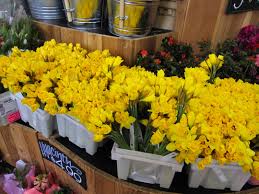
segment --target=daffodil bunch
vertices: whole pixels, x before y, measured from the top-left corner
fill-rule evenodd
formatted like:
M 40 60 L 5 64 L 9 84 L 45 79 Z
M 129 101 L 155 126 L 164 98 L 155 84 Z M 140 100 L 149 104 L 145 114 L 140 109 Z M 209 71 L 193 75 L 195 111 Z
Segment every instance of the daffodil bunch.
M 254 85 L 240 81 L 236 81 L 233 79 L 216 79 L 214 84 L 207 84 L 207 86 L 203 88 L 199 97 L 190 99 L 187 110 L 188 114 L 193 114 L 193 126 L 196 130 L 195 134 L 196 136 L 195 141 L 201 141 L 198 145 L 200 153 L 198 157 L 203 158 L 198 164 L 198 167 L 202 168 L 211 163 L 213 159 L 222 164 L 236 162 L 247 171 L 251 169 L 254 174 L 254 169 L 258 168 L 258 162 L 254 159 L 255 153 L 250 147 L 251 140 L 252 140 L 258 135 L 259 131 L 258 120 L 259 122 L 259 99 L 258 97 L 259 89 L 258 85 Z
M 206 59 L 202 62 L 201 62 L 200 66 L 205 69 L 208 73 L 210 77 L 209 81 L 210 83 L 214 83 L 214 81 L 217 75 L 216 76 L 217 71 L 221 68 L 224 62 L 224 56 L 221 55 L 217 56 L 214 54 L 209 54 L 208 58 Z
M 51 114 L 63 113 L 67 113 L 74 103 L 78 102 L 81 97 L 77 94 L 79 88 L 86 84 L 94 77 L 99 79 L 112 77 L 111 70 L 122 63 L 122 58 L 110 56 L 109 50 L 96 51 L 89 53 L 78 44 L 77 45 L 62 43 L 58 43 L 54 40 L 45 42 L 44 46 L 43 46 L 34 51 L 29 51 L 21 52 L 18 48 L 14 48 L 10 57 L 0 56 L 1 80 L 5 88 L 9 88 L 13 93 L 22 92 L 24 96 L 23 102 L 31 107 L 33 111 L 39 108 L 43 109 Z
M 165 104 L 165 106 L 156 106 L 158 111 L 164 109 L 159 107 L 167 107 L 170 113 L 166 112 L 159 112 L 160 118 L 162 114 L 166 117 L 159 120 L 155 120 L 154 125 L 159 128 L 153 135 L 151 139 L 151 144 L 155 145 L 163 141 L 163 145 L 162 149 L 164 149 L 170 152 L 174 151 L 178 152 L 176 159 L 180 162 L 184 161 L 187 163 L 195 162 L 195 161 L 200 154 L 199 145 L 199 141 L 195 140 L 196 136 L 196 129 L 193 124 L 194 115 L 193 112 L 187 114 L 187 110 L 189 102 L 192 99 L 198 98 L 202 89 L 206 84 L 206 82 L 209 78 L 206 71 L 201 68 L 187 68 L 185 74 L 185 80 L 181 79 L 177 81 L 177 78 L 172 77 L 173 80 L 172 85 L 169 85 L 168 91 L 174 91 L 173 95 L 168 97 L 170 98 L 169 104 Z M 152 114 L 154 112 L 152 109 Z

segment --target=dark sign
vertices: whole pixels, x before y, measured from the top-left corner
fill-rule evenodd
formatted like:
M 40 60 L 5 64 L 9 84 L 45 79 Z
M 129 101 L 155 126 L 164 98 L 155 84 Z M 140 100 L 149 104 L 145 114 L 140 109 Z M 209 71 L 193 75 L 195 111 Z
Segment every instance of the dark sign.
M 246 11 L 254 10 L 259 9 L 259 0 L 229 0 L 229 3 L 227 8 L 227 12 L 228 14 L 241 12 Z
M 85 172 L 67 156 L 58 149 L 52 145 L 48 142 L 46 141 L 40 140 L 38 141 L 42 156 L 44 158 L 54 163 L 62 169 L 70 176 L 79 184 L 84 188 L 87 189 Z

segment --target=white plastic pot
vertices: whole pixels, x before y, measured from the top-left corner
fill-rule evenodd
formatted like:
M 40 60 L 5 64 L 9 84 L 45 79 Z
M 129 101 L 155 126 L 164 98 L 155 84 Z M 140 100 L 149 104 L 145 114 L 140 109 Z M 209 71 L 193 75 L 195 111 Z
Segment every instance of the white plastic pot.
M 240 191 L 249 179 L 251 175 L 250 174 L 249 172 L 245 173 L 242 168 L 236 164 L 220 165 L 215 162 L 217 161 L 214 161 L 211 165 L 207 166 L 204 170 L 199 170 L 196 164 L 192 164 L 190 168 L 188 182 L 189 187 L 196 188 L 200 187 L 201 186 L 208 189 L 214 189 L 223 190 L 227 188 L 228 188 L 232 191 Z
M 71 117 L 67 115 L 61 114 L 57 115 L 56 114 L 57 119 L 58 129 L 59 135 L 63 137 L 68 137 L 70 141 L 76 145 L 81 148 L 84 148 L 88 154 L 92 155 L 95 154 L 99 145 L 99 144 L 93 141 L 93 134 L 86 129 L 83 125 L 79 123 L 80 122 Z
M 119 179 L 127 180 L 128 177 L 136 181 L 153 184 L 158 184 L 164 188 L 169 188 L 174 178 L 175 172 L 181 172 L 184 164 L 179 164 L 174 158 L 166 156 L 162 156 L 153 154 L 130 150 L 120 149 L 115 142 L 112 149 L 111 154 L 112 159 L 117 161 L 117 174 Z
M 51 136 L 56 129 L 56 120 L 55 116 L 51 115 L 45 111 L 40 109 L 38 109 L 34 112 L 32 112 L 31 108 L 28 106 L 21 103 L 21 101 L 23 98 L 22 94 L 20 93 L 18 93 L 14 95 L 17 102 L 17 103 L 21 118 L 24 122 L 28 122 L 30 126 L 34 128 L 35 130 L 40 132 L 47 138 Z

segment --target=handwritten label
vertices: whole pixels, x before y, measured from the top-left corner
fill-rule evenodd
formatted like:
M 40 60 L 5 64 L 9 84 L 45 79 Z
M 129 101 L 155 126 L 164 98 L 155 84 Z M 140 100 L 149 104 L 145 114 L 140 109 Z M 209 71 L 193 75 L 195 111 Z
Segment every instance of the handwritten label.
M 227 14 L 238 13 L 238 12 L 249 11 L 259 9 L 259 0 L 229 0 L 229 3 L 227 9 Z
M 55 164 L 68 174 L 70 176 L 79 184 L 84 188 L 87 189 L 86 178 L 85 172 L 67 156 L 58 149 L 52 145 L 48 142 L 43 140 L 40 140 L 38 141 L 42 156 L 44 158 Z

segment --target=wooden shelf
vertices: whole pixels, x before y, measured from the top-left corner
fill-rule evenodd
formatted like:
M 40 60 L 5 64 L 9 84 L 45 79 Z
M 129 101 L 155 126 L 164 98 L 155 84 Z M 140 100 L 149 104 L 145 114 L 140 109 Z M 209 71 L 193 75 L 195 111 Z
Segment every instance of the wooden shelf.
M 58 25 L 43 22 L 35 21 L 34 22 L 46 40 L 54 39 L 58 42 L 75 43 L 80 43 L 82 47 L 90 51 L 98 49 L 100 50 L 109 49 L 112 55 L 120 56 L 124 59 L 126 64 L 130 66 L 135 64 L 137 53 L 142 49 L 152 50 L 156 50 L 160 48 L 160 45 L 163 38 L 169 36 L 173 36 L 177 35 L 173 32 L 166 31 L 163 33 L 159 33 L 154 35 L 150 35 L 142 38 L 135 38 L 133 39 L 118 37 L 110 35 L 101 34 L 74 29 Z

